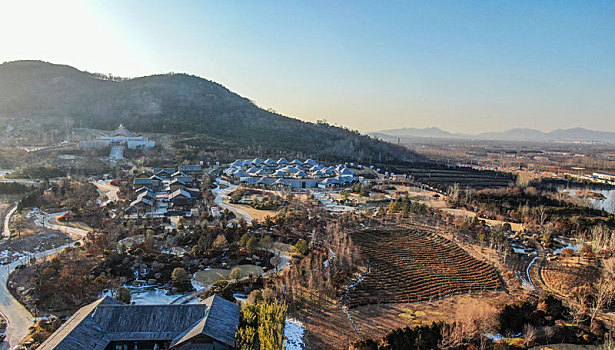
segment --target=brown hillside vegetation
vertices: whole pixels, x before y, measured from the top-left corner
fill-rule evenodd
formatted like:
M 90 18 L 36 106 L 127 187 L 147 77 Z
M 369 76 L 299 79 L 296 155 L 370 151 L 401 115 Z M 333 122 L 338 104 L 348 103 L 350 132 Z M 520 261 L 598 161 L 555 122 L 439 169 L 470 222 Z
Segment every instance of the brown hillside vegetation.
M 371 270 L 360 283 L 350 291 L 347 303 L 349 307 L 371 304 L 412 302 L 436 298 L 460 292 L 499 289 L 502 281 L 493 267 L 472 257 L 454 243 L 440 237 L 413 229 L 404 229 L 398 228 L 389 230 L 366 230 L 357 232 L 352 235 L 353 240 L 367 257 Z
M 567 296 L 573 296 L 576 287 L 597 282 L 600 276 L 600 272 L 598 268 L 591 263 L 577 260 L 578 259 L 573 257 L 562 261 L 552 261 L 547 263 L 541 271 L 543 280 L 548 287 L 560 294 Z
M 182 150 L 183 157 L 196 159 L 199 153 L 262 156 L 273 156 L 281 154 L 299 154 L 312 158 L 372 161 L 388 161 L 393 160 L 410 161 L 425 158 L 401 146 L 380 141 L 353 131 L 323 122 L 311 123 L 292 118 L 261 108 L 248 99 L 238 95 L 220 84 L 192 75 L 173 73 L 128 79 L 124 79 L 80 71 L 72 67 L 37 61 L 17 61 L 0 64 L 0 118 L 5 118 L 15 125 L 32 124 L 47 132 L 56 132 L 59 141 L 63 140 L 62 131 L 71 126 L 108 130 L 122 124 L 132 131 L 154 133 L 163 132 L 179 136 L 173 146 Z

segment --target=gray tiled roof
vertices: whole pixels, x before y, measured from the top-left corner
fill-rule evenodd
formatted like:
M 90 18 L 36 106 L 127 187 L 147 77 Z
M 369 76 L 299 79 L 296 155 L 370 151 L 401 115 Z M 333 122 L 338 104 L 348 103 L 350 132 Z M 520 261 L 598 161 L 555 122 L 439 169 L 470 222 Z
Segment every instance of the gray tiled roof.
M 236 329 L 239 321 L 239 306 L 215 295 L 198 304 L 182 305 L 127 305 L 108 297 L 103 298 L 80 309 L 48 339 L 41 345 L 40 350 L 61 349 L 104 349 L 110 341 L 166 340 L 173 341 L 173 345 L 183 343 L 195 336 L 203 334 L 222 343 L 233 346 Z

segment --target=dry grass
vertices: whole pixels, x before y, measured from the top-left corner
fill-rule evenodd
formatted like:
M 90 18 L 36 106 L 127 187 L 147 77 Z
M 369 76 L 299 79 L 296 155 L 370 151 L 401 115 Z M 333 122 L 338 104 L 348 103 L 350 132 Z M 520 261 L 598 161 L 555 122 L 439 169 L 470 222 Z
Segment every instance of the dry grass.
M 210 285 L 216 281 L 221 280 L 229 280 L 231 272 L 236 267 L 241 269 L 242 273 L 241 278 L 250 276 L 250 274 L 255 275 L 259 275 L 264 272 L 262 267 L 254 265 L 239 265 L 229 269 L 212 269 L 196 272 L 194 280 L 206 286 Z
M 487 305 L 491 307 L 502 306 L 517 300 L 503 291 L 486 291 L 481 292 L 456 295 L 433 301 L 427 301 L 411 303 L 404 303 L 373 305 L 367 305 L 351 309 L 350 313 L 354 321 L 363 335 L 375 339 L 380 339 L 394 329 L 410 326 L 426 325 L 440 321 L 451 323 L 457 321 L 465 321 L 465 313 L 459 310 L 472 310 Z
M 392 330 L 409 326 L 425 325 L 440 321 L 450 323 L 467 319 L 465 310 L 488 308 L 494 309 L 510 303 L 519 302 L 515 298 L 502 291 L 485 291 L 485 292 L 457 295 L 430 302 L 426 301 L 422 302 L 372 305 L 362 306 L 349 310 L 351 317 L 364 337 L 379 340 Z M 360 339 L 358 334 L 354 330 L 350 322 L 335 299 L 319 300 L 314 307 L 305 307 L 292 314 L 303 322 L 306 328 L 306 348 L 313 349 L 346 349 L 348 345 Z
M 273 217 L 276 215 L 277 211 L 262 210 L 255 209 L 248 205 L 240 204 L 233 204 L 227 201 L 223 202 L 228 205 L 242 210 L 246 212 L 254 219 L 261 221 L 267 216 Z
M 333 299 L 327 298 L 314 303 L 311 307 L 303 307 L 298 311 L 292 313 L 292 316 L 301 320 L 306 328 L 304 339 L 306 345 L 306 349 L 347 349 L 350 344 L 360 339 L 358 335 L 354 330 L 351 323 L 337 301 Z
M 593 264 L 578 260 L 574 257 L 562 260 L 549 262 L 541 271 L 542 278 L 547 287 L 562 295 L 570 296 L 575 287 L 594 282 L 599 278 L 599 269 Z

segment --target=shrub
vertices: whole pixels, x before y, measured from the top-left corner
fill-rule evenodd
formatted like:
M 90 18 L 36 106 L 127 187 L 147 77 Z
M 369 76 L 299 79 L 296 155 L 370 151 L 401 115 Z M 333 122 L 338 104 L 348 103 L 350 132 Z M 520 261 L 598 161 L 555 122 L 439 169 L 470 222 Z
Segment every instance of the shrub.
M 302 239 L 301 239 L 292 247 L 293 251 L 301 255 L 306 255 L 309 251 L 309 247 L 306 241 Z
M 241 268 L 237 267 L 236 267 L 231 271 L 230 275 L 230 279 L 232 280 L 236 280 L 240 279 L 242 275 L 242 271 Z
M 130 304 L 131 300 L 131 295 L 128 289 L 124 287 L 120 287 L 117 291 L 116 299 L 126 304 Z

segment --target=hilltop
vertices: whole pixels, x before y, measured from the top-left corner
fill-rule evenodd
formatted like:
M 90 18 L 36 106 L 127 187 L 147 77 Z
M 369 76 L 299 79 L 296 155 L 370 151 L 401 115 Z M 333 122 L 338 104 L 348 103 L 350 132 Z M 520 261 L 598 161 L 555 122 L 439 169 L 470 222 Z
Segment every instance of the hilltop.
M 345 159 L 383 161 L 393 160 L 412 161 L 422 157 L 402 147 L 378 140 L 351 130 L 322 123 L 309 123 L 260 108 L 248 99 L 233 92 L 218 83 L 188 74 L 166 74 L 127 79 L 118 78 L 82 71 L 72 67 L 37 61 L 17 61 L 0 64 L 0 118 L 14 120 L 44 121 L 48 124 L 50 119 L 60 126 L 68 121 L 75 126 L 97 129 L 110 130 L 121 124 L 136 132 L 175 134 L 183 139 L 183 145 L 213 153 L 226 151 L 241 155 L 256 154 L 293 154 L 317 157 L 323 159 Z

